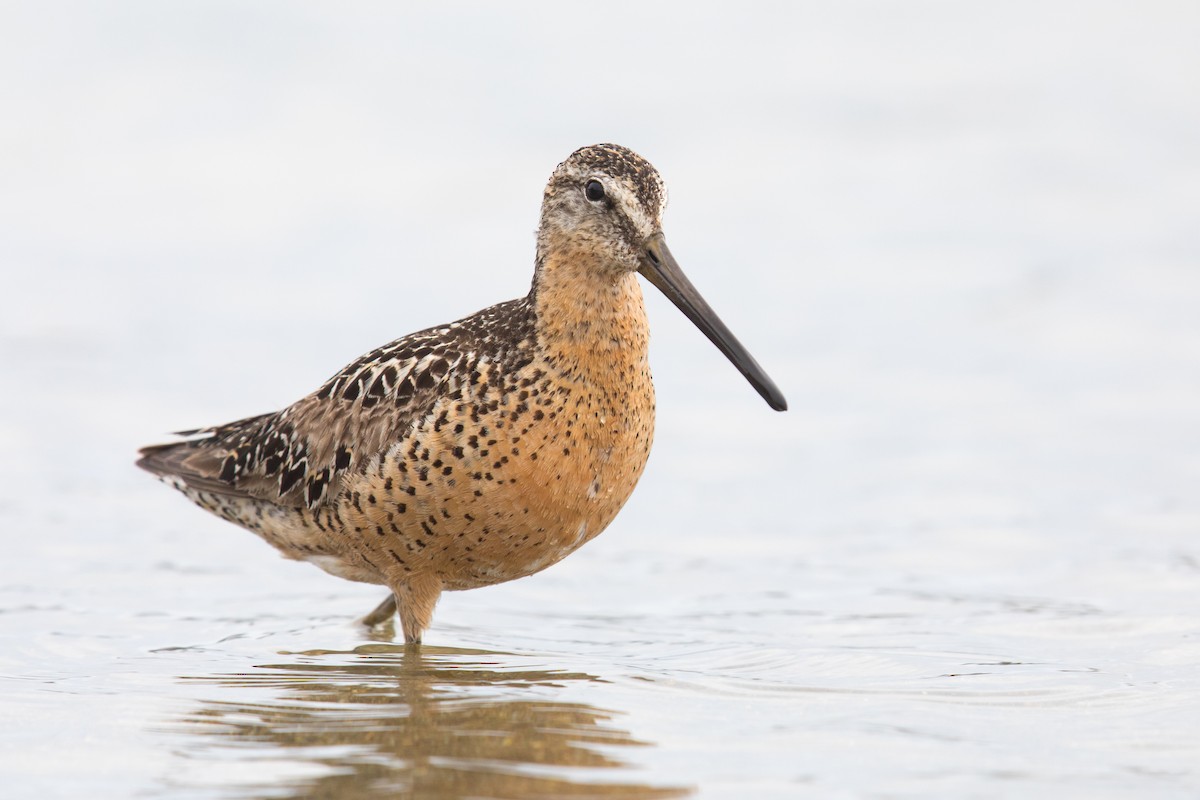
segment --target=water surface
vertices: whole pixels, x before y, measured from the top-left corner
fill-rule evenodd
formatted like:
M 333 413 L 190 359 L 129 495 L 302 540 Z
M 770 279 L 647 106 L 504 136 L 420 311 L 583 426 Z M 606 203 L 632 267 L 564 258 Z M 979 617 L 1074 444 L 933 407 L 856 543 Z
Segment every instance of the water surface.
M 947 3 L 658 8 L 610 5 L 603 14 L 531 7 L 330 11 L 319 5 L 120 3 L 0 11 L 5 119 L 0 150 L 0 537 L 0 769 L 7 797 L 202 798 L 367 797 L 990 797 L 1194 798 L 1200 790 L 1200 275 L 1200 92 L 1194 4 L 1019 3 L 996 7 Z M 382 596 L 277 557 L 253 537 L 202 513 L 131 466 L 134 450 L 170 431 L 271 410 L 311 390 L 349 359 L 392 338 L 525 292 L 532 269 L 532 233 L 544 177 L 576 146 L 612 138 L 655 161 L 672 191 L 666 233 L 685 270 L 788 395 L 791 411 L 775 415 L 669 303 L 648 294 L 660 415 L 654 455 L 634 498 L 603 537 L 538 577 L 444 598 L 420 653 L 352 623 Z

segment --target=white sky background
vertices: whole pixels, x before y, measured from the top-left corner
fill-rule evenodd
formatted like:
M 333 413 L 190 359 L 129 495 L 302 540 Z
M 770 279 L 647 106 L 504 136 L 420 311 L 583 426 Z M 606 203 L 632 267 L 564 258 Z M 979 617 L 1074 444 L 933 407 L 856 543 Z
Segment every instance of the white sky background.
M 899 452 L 936 460 L 994 455 L 993 467 L 1011 476 L 1048 458 L 1051 473 L 1111 465 L 1082 492 L 1105 495 L 1134 478 L 1174 496 L 1194 479 L 1200 352 L 1200 47 L 1200 11 L 1193 3 L 866 3 L 518 5 L 513 4 L 119 3 L 8 4 L 0 13 L 0 109 L 0 345 L 16 384 L 34 389 L 5 397 L 3 445 L 52 462 L 44 428 L 115 450 L 167 430 L 258 413 L 293 401 L 358 353 L 400 335 L 526 291 L 540 191 L 552 167 L 578 145 L 611 139 L 639 150 L 661 169 L 670 188 L 667 239 L 694 281 L 790 396 L 793 413 L 775 417 L 671 306 L 650 296 L 663 440 L 703 478 L 712 474 L 695 428 L 720 417 L 728 441 L 748 455 L 780 442 L 804 453 L 788 467 L 827 492 L 863 493 L 861 458 Z M 1011 488 L 1027 502 L 1046 482 L 1036 473 Z M 1164 447 L 1177 457 L 1156 476 Z
M 686 272 L 788 395 L 790 411 L 775 415 L 674 307 L 647 289 L 660 417 L 654 454 L 639 490 L 608 532 L 570 559 L 532 579 L 443 599 L 431 638 L 456 645 L 562 650 L 564 664 L 620 680 L 584 686 L 582 699 L 621 712 L 662 782 L 694 781 L 718 796 L 742 797 L 751 778 L 794 796 L 797 758 L 828 787 L 905 786 L 927 798 L 931 773 L 987 794 L 1001 784 L 1051 795 L 1155 797 L 1195 776 L 1200 439 L 1200 5 L 1194 2 L 478 3 L 129 2 L 0 4 L 0 534 L 9 641 L 0 658 L 28 722 L 1 752 L 18 787 L 44 782 L 122 797 L 213 769 L 186 750 L 168 754 L 151 719 L 172 719 L 185 692 L 176 675 L 243 670 L 266 650 L 358 641 L 344 621 L 379 597 L 273 556 L 251 536 L 208 518 L 131 466 L 135 449 L 172 431 L 277 409 L 308 392 L 349 360 L 381 343 L 527 291 L 541 191 L 553 167 L 579 145 L 612 140 L 639 150 L 663 172 L 671 197 L 665 234 Z M 995 662 L 974 700 L 958 704 L 963 660 Z M 632 675 L 701 682 L 652 695 Z M 62 760 L 80 737 L 107 743 L 98 757 Z M 721 687 L 778 687 L 753 701 Z M 748 732 L 730 752 L 727 723 Z M 277 636 L 227 641 L 231 630 Z M 958 700 L 925 702 L 930 687 Z

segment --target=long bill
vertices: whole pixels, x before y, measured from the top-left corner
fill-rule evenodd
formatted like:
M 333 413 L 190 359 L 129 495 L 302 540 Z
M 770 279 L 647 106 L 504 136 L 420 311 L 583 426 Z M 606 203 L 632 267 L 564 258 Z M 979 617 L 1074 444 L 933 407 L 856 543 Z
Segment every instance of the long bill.
M 774 410 L 781 411 L 786 410 L 787 402 L 781 391 L 723 323 L 684 274 L 669 250 L 661 233 L 656 233 L 645 240 L 643 265 L 638 271 L 657 288 L 699 328 L 733 364 Z

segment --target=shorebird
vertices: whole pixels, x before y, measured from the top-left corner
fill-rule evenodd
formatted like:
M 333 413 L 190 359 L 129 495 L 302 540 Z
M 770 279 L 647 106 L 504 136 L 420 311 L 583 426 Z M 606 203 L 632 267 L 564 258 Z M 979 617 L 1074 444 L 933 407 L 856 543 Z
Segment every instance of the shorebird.
M 288 558 L 306 560 L 341 578 L 387 586 L 392 594 L 362 621 L 375 625 L 399 615 L 406 643 L 419 643 L 442 591 L 471 589 L 527 576 L 557 562 L 602 532 L 629 498 L 646 464 L 654 431 L 655 397 L 648 362 L 648 326 L 637 273 L 658 288 L 719 348 L 774 410 L 787 409 L 782 393 L 693 287 L 668 249 L 660 226 L 666 195 L 659 173 L 642 157 L 619 145 L 603 144 L 578 149 L 555 169 L 544 192 L 532 286 L 527 296 L 487 308 L 457 321 L 413 333 L 367 353 L 331 377 L 319 389 L 280 411 L 179 434 L 184 440 L 142 448 L 138 463 L 205 509 L 260 535 Z

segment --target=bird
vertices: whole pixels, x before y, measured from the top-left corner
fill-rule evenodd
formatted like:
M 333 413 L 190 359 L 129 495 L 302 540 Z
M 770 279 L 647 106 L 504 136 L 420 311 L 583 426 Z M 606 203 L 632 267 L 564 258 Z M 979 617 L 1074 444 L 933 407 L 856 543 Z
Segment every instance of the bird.
M 638 274 L 658 289 L 698 327 L 776 411 L 788 408 L 783 393 L 717 316 L 676 263 L 661 231 L 667 193 L 661 175 L 646 159 L 620 144 L 598 144 L 577 149 L 553 171 L 544 190 L 530 292 L 450 323 L 420 330 L 364 354 L 311 393 L 279 411 L 179 433 L 177 441 L 140 448 L 137 464 L 181 492 L 201 508 L 254 532 L 286 557 L 309 562 L 340 578 L 385 586 L 391 594 L 361 622 L 372 627 L 398 616 L 406 644 L 419 645 L 442 592 L 477 588 L 529 576 L 559 561 L 601 533 L 629 498 L 645 467 L 653 439 L 656 401 L 648 359 L 649 330 Z

